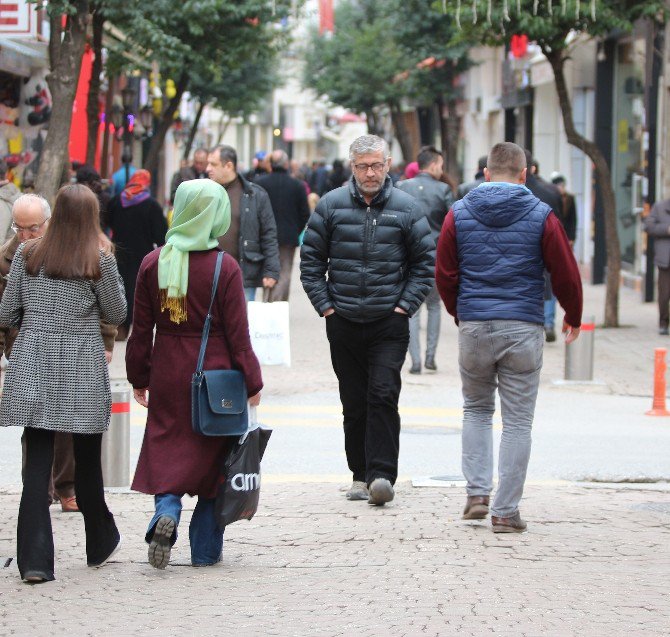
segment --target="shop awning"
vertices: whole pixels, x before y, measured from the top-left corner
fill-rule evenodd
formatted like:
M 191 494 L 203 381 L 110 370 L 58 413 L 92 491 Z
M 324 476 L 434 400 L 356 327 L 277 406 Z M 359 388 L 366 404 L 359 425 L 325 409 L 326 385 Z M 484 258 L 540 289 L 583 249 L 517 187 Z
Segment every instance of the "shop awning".
M 0 37 L 0 70 L 19 76 L 26 77 L 30 77 L 32 69 L 46 66 L 48 62 L 46 45 L 40 44 L 40 49 L 31 47 L 13 39 L 5 38 Z

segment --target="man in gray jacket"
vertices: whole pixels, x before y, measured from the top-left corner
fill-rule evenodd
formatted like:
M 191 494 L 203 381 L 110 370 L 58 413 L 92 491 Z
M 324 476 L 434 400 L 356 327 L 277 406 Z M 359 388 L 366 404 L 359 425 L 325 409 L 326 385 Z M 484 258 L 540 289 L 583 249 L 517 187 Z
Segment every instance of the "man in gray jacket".
M 388 173 L 391 160 L 388 146 L 382 138 L 365 134 L 355 140 L 349 149 L 354 176 L 348 183 L 325 194 L 310 217 L 301 252 L 301 282 L 316 311 L 325 318 L 333 368 L 338 379 L 344 419 L 345 449 L 353 483 L 347 494 L 348 500 L 366 500 L 373 505 L 383 505 L 393 499 L 398 467 L 400 422 L 398 403 L 401 384 L 400 371 L 406 356 L 409 337 L 408 318 L 416 312 L 433 284 L 435 244 L 431 237 L 426 219 L 416 213 L 419 202 L 393 186 Z
M 670 198 L 655 203 L 650 213 L 644 220 L 644 227 L 649 236 L 654 237 L 654 262 L 658 269 L 657 291 L 659 312 L 659 335 L 669 335 L 670 314 L 669 310 L 670 298 Z
M 239 262 L 242 270 L 246 298 L 249 302 L 255 299 L 256 289 L 261 286 L 269 289 L 273 288 L 279 277 L 280 269 L 276 222 L 267 192 L 262 188 L 248 181 L 237 172 L 237 153 L 231 146 L 219 145 L 211 150 L 208 156 L 207 171 L 209 178 L 225 187 L 231 203 L 231 224 L 227 233 L 219 239 L 219 246 Z
M 421 148 L 417 157 L 419 172 L 415 178 L 398 182 L 397 187 L 411 195 L 422 204 L 421 214 L 426 216 L 430 227 L 432 237 L 436 246 L 444 219 L 454 199 L 451 189 L 446 183 L 440 181 L 443 171 L 443 156 L 433 145 Z M 433 285 L 425 301 L 427 309 L 427 338 L 425 364 L 427 370 L 436 371 L 435 354 L 439 338 L 441 306 L 440 298 L 434 280 Z M 412 362 L 410 373 L 415 374 L 421 373 L 420 321 L 420 308 L 411 318 L 409 324 L 410 332 L 409 351 Z

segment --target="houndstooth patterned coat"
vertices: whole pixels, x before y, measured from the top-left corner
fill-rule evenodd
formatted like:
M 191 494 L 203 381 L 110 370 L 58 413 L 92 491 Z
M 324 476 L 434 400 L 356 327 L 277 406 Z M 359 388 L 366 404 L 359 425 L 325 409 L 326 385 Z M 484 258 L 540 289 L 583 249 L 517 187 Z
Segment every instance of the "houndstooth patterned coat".
M 16 252 L 0 307 L 0 325 L 21 325 L 7 370 L 0 408 L 0 426 L 12 425 L 83 434 L 102 433 L 109 425 L 111 406 L 110 383 L 99 322 L 101 318 L 114 325 L 120 324 L 126 316 L 126 300 L 114 255 L 101 253 L 101 277 L 98 281 L 48 278 L 42 271 L 37 277 L 26 274 L 22 243 Z

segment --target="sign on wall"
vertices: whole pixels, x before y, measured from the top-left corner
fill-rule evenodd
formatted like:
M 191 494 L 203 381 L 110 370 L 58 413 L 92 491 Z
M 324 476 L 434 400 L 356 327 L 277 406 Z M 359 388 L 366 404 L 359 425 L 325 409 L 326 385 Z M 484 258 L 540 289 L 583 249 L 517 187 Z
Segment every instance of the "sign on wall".
M 29 4 L 24 0 L 0 0 L 0 35 L 6 37 L 37 37 L 37 12 L 35 4 Z

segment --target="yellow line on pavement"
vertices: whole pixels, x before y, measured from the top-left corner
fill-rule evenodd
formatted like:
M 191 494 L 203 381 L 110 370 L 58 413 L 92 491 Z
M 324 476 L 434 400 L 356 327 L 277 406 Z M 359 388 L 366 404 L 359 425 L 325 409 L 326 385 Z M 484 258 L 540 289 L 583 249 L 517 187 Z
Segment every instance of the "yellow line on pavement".
M 259 416 L 269 413 L 276 414 L 327 414 L 341 417 L 342 411 L 341 406 L 331 405 L 262 405 L 258 407 Z M 410 407 L 400 406 L 400 412 L 401 416 L 406 415 L 429 416 L 437 417 L 456 416 L 462 416 L 462 408 L 415 407 Z

